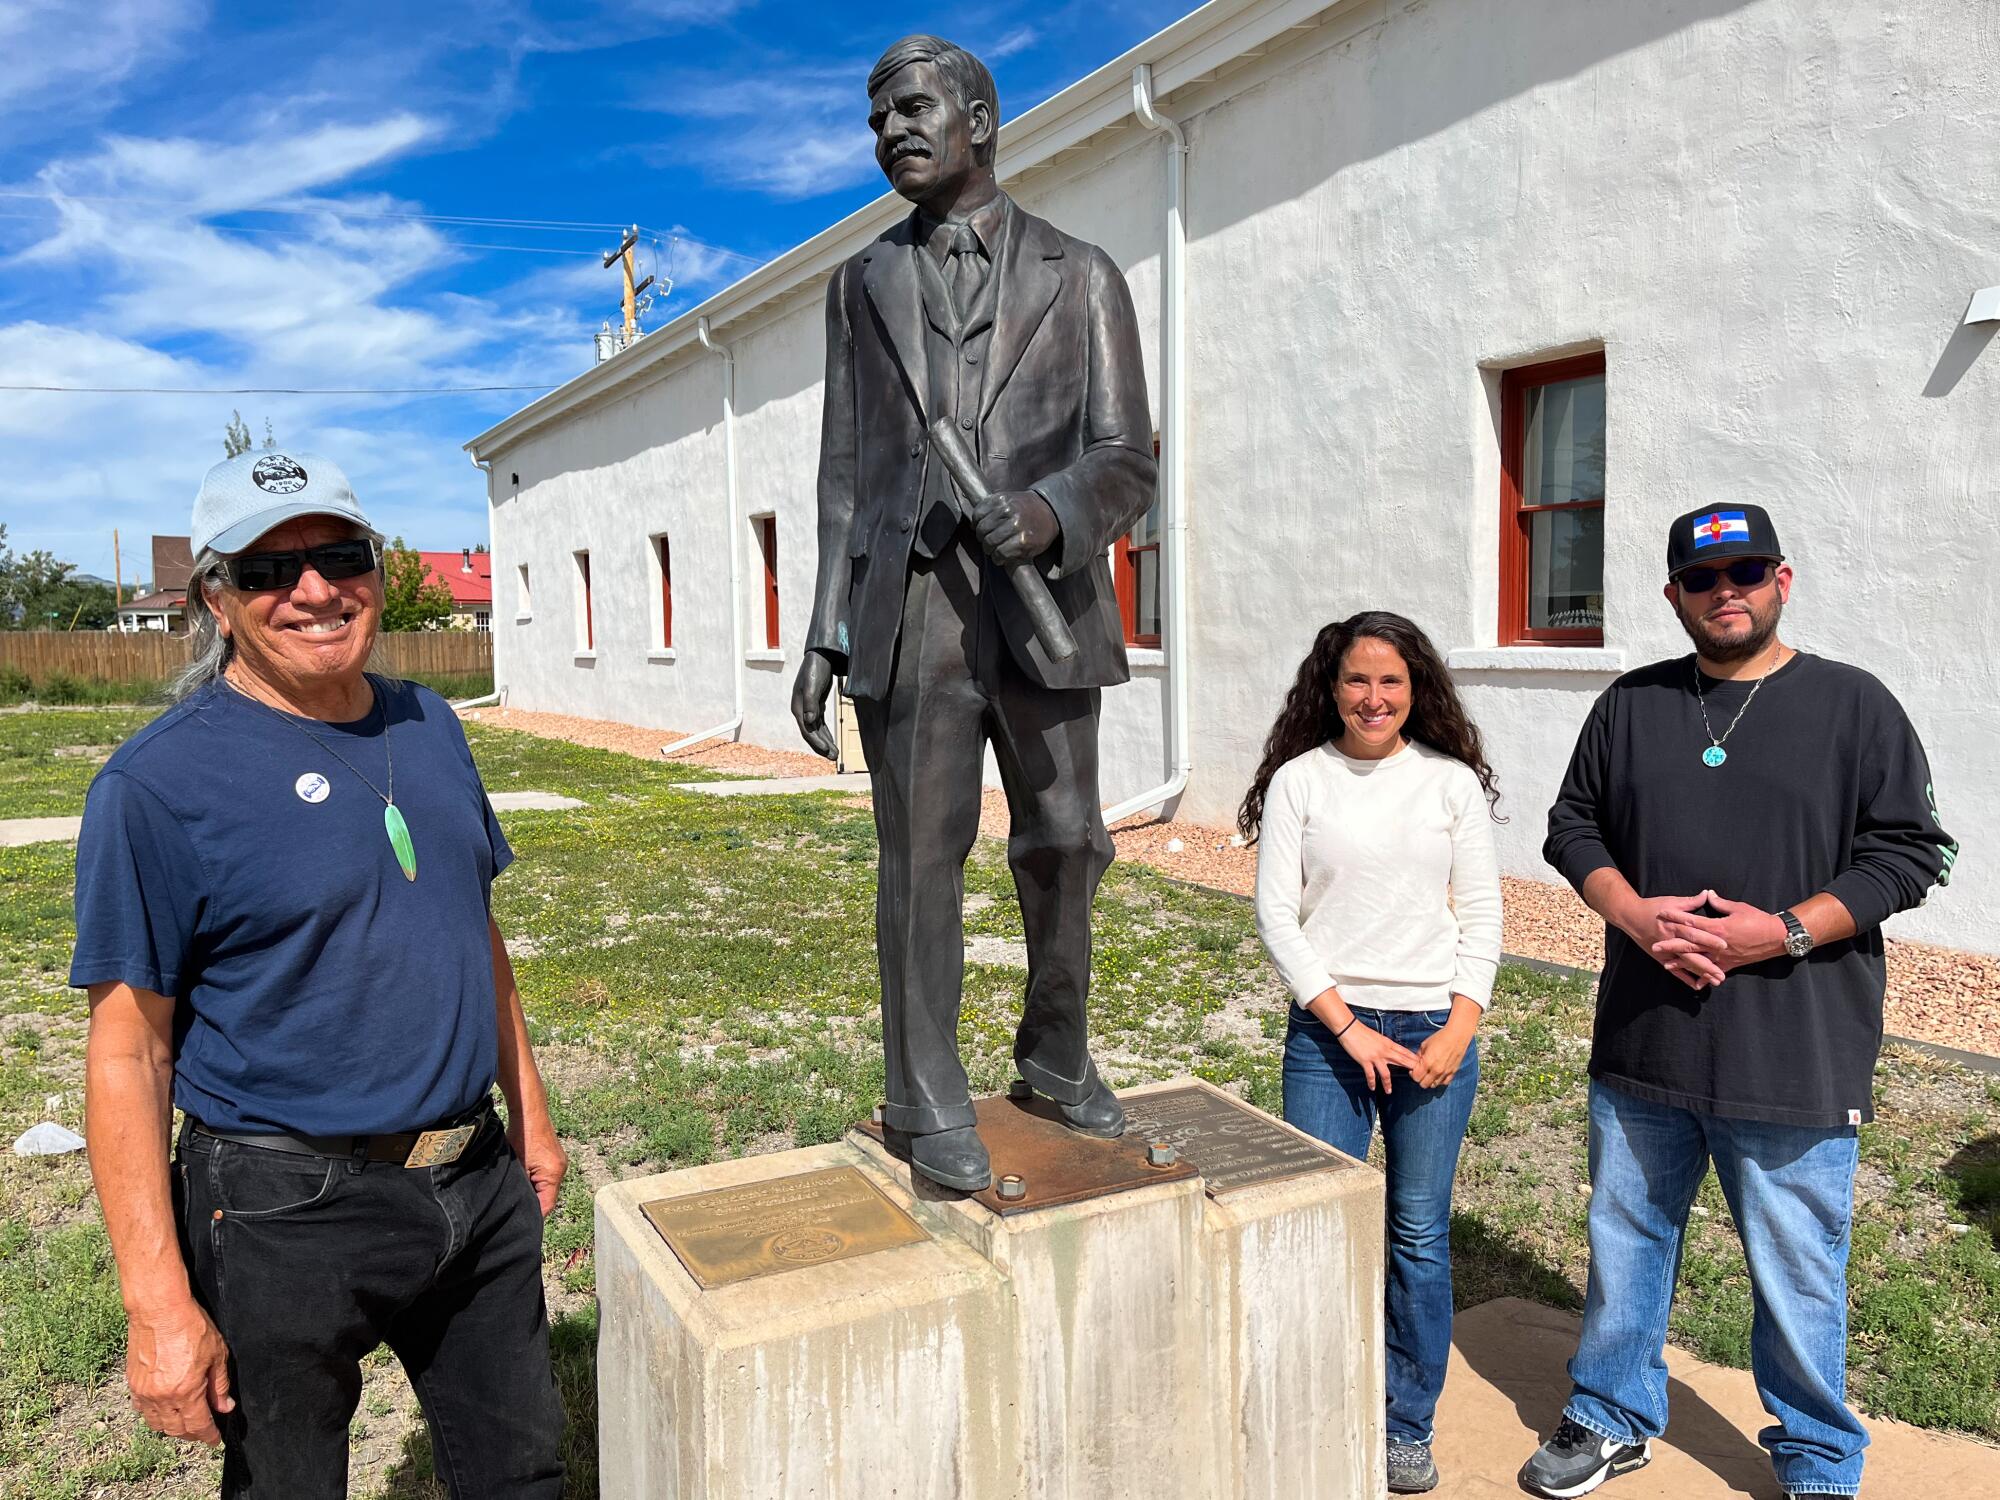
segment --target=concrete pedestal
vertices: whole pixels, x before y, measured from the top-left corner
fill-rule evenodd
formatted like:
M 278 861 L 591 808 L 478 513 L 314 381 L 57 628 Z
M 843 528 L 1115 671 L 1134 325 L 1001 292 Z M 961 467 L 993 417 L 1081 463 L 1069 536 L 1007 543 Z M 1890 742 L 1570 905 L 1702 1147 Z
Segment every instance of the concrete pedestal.
M 601 1484 L 605 1500 L 1181 1500 L 1376 1500 L 1383 1476 L 1382 1187 L 1378 1174 L 1356 1163 L 1212 1193 L 1201 1178 L 1157 1182 L 1073 1203 L 1004 1215 L 927 1183 L 858 1132 L 841 1142 L 610 1185 L 596 1198 Z M 841 1166 L 854 1167 L 929 1233 L 923 1242 L 702 1289 L 645 1215 L 642 1204 Z M 1129 1101 L 1191 1080 L 1128 1092 Z

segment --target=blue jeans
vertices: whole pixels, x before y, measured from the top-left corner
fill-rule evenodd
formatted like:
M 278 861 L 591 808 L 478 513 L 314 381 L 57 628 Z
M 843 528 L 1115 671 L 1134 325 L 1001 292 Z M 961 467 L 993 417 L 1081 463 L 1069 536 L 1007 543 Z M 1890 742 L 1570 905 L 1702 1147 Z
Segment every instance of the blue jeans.
M 1386 1326 L 1387 1428 L 1391 1440 L 1429 1444 L 1436 1405 L 1445 1377 L 1451 1341 L 1453 1306 L 1449 1237 L 1452 1183 L 1477 1084 L 1479 1051 L 1474 1040 L 1451 1081 L 1436 1089 L 1421 1089 L 1400 1071 L 1389 1094 L 1370 1091 L 1362 1071 L 1320 1021 L 1295 1005 L 1291 1013 L 1282 1071 L 1285 1121 L 1349 1155 L 1364 1159 L 1373 1127 L 1380 1120 L 1386 1159 Z M 1358 1020 L 1414 1051 L 1447 1022 L 1450 1011 L 1402 1012 L 1356 1009 Z
M 1777 1423 L 1758 1433 L 1786 1493 L 1857 1494 L 1868 1436 L 1845 1402 L 1846 1275 L 1857 1146 L 1855 1127 L 1804 1127 L 1732 1119 L 1652 1102 L 1594 1080 L 1590 1088 L 1590 1272 L 1580 1346 L 1568 1369 L 1574 1386 L 1565 1415 L 1603 1436 L 1628 1444 L 1659 1436 L 1667 1428 L 1667 1370 L 1664 1346 L 1689 1209 L 1711 1158 L 1744 1247 L 1753 1290 L 1752 1367 L 1760 1398 Z

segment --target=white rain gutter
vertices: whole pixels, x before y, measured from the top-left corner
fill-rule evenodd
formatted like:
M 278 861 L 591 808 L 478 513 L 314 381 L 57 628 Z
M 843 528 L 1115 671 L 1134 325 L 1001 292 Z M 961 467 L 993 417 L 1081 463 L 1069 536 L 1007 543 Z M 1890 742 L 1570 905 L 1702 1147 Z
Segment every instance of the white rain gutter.
M 735 363 L 730 347 L 713 339 L 708 316 L 698 319 L 696 333 L 702 347 L 722 358 L 724 375 L 723 415 L 725 459 L 725 496 L 729 559 L 729 598 L 731 629 L 732 683 L 734 714 L 727 722 L 662 747 L 662 756 L 670 756 L 702 742 L 739 732 L 745 720 L 745 630 L 741 596 L 742 542 L 739 512 L 735 422 Z
M 496 690 L 490 694 L 448 704 L 455 712 L 469 708 L 484 706 L 490 704 L 500 704 L 504 707 L 505 688 L 496 684 Z M 491 475 L 490 462 L 481 460 L 468 449 L 468 456 L 476 469 L 480 470 L 488 480 L 489 510 L 491 506 L 490 485 Z
M 1133 71 L 1131 95 L 1134 114 L 1143 127 L 1164 132 L 1169 139 L 1167 212 L 1162 276 L 1162 425 L 1164 553 L 1165 557 L 1163 647 L 1166 669 L 1167 729 L 1172 769 L 1165 783 L 1102 810 L 1106 825 L 1173 801 L 1186 789 L 1192 768 L 1187 671 L 1187 600 L 1185 256 L 1186 248 L 1185 206 L 1188 146 L 1182 127 L 1155 109 L 1152 65 L 1140 64 Z

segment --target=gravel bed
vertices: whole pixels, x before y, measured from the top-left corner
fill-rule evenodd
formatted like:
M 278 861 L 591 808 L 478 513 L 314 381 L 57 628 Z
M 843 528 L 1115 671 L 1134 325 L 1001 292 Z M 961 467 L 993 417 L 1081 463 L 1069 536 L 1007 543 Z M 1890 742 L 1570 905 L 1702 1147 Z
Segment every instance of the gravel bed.
M 1888 984 L 1884 1023 L 1890 1034 L 2000 1057 L 2000 958 L 1892 938 L 1887 943 Z M 1181 820 L 1161 821 L 1141 813 L 1111 829 L 1119 858 L 1142 862 L 1176 879 L 1248 896 L 1253 890 L 1257 854 L 1230 831 Z M 1602 924 L 1565 885 L 1503 876 L 1503 948 L 1510 954 L 1594 970 L 1602 963 Z M 463 718 L 652 759 L 680 734 L 597 720 L 514 709 L 485 708 L 465 711 Z M 811 753 L 724 743 L 694 749 L 675 759 L 748 776 L 826 775 L 830 764 Z M 988 787 L 982 800 L 981 833 L 1005 838 L 1008 818 L 1003 793 Z

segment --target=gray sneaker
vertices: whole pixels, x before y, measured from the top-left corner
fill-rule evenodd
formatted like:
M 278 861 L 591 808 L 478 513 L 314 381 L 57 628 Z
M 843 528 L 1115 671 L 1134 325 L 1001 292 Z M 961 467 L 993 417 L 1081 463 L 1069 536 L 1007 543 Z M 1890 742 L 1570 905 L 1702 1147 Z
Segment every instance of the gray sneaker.
M 1387 1487 L 1392 1494 L 1413 1494 L 1429 1492 L 1439 1484 L 1439 1475 L 1428 1444 L 1392 1440 L 1388 1444 L 1387 1467 Z
M 1518 1475 L 1519 1484 L 1530 1493 L 1552 1500 L 1572 1500 L 1596 1490 L 1606 1479 L 1639 1469 L 1650 1461 L 1650 1441 L 1631 1446 L 1604 1437 L 1565 1417 L 1554 1434 L 1537 1449 Z

